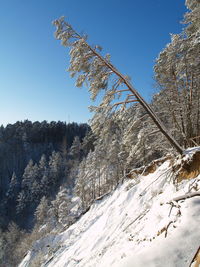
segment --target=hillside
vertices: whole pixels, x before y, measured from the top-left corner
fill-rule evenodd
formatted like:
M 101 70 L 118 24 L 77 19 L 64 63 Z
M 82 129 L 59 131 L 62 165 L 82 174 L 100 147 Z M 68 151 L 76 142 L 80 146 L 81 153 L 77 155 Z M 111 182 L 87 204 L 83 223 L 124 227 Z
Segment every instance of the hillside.
M 182 166 L 186 163 L 191 167 L 190 170 L 194 173 L 194 168 L 195 149 L 187 151 L 184 157 L 175 160 L 169 159 L 165 161 L 152 173 L 145 173 L 138 175 L 131 179 L 125 180 L 124 183 L 119 185 L 114 192 L 96 201 L 82 217 L 65 231 L 59 234 L 53 232 L 46 237 L 36 242 L 18 267 L 39 266 L 57 266 L 61 267 L 84 266 L 90 267 L 99 266 L 138 266 L 164 266 L 168 267 L 175 266 L 180 267 L 189 266 L 199 246 L 200 234 L 199 230 L 200 220 L 200 201 L 199 197 L 200 181 L 200 175 L 195 178 L 187 179 L 187 175 L 183 176 Z M 182 179 L 178 184 L 177 180 L 181 174 Z

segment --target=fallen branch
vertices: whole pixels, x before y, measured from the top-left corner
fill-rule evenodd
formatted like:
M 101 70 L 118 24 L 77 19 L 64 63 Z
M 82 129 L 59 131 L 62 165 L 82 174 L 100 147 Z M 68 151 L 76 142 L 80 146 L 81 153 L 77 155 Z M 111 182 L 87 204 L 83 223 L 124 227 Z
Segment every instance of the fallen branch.
M 169 204 L 174 201 L 176 202 L 190 198 L 197 196 L 200 196 L 200 191 L 198 191 L 196 192 L 190 193 L 183 195 L 177 197 L 168 202 L 168 204 Z
M 132 222 L 127 225 L 123 231 L 124 232 L 134 223 L 138 220 L 142 219 L 147 213 L 148 211 L 149 213 L 149 209 L 146 210 L 146 211 L 136 217 Z

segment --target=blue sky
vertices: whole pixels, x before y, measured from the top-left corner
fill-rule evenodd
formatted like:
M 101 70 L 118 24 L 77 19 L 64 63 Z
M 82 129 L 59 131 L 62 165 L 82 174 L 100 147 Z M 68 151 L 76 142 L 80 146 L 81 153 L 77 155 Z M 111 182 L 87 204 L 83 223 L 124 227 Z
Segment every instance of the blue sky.
M 0 125 L 28 119 L 34 121 L 51 120 L 86 122 L 91 116 L 88 110 L 88 106 L 93 105 L 85 88 L 79 89 L 74 86 L 75 81 L 69 77 L 69 74 L 65 71 L 69 63 L 68 50 L 60 45 L 59 41 L 54 39 L 53 34 L 55 29 L 51 22 L 62 15 L 66 16 L 68 20 L 78 32 L 88 33 L 90 45 L 98 44 L 102 46 L 105 52 L 111 54 L 112 63 L 124 74 L 131 76 L 133 84 L 148 101 L 155 90 L 153 86 L 153 65 L 158 54 L 170 40 L 169 33 L 179 33 L 183 27 L 179 22 L 183 19 L 183 15 L 186 11 L 183 0 L 150 0 L 146 1 L 136 0 L 103 0 L 99 1 L 87 0 L 0 0 L 0 31 L 1 35 L 0 48 Z

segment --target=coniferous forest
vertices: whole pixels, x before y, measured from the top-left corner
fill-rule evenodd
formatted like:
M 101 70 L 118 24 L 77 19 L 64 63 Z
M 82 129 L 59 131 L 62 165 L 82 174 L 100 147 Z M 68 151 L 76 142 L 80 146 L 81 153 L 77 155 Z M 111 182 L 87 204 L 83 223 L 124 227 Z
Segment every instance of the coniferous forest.
M 103 55 L 102 48 L 98 46 L 91 47 L 88 43 L 86 36 L 80 36 L 63 17 L 53 22 L 56 27 L 55 37 L 66 47 L 70 49 L 70 62 L 69 71 L 72 77 L 76 77 L 77 88 L 87 85 L 94 101 L 99 93 L 103 95 L 101 104 L 89 108 L 95 113 L 89 125 L 85 124 L 54 122 L 36 122 L 26 121 L 8 125 L 0 128 L 0 262 L 4 262 L 1 266 L 15 267 L 20 262 L 24 255 L 34 242 L 54 231 L 60 232 L 67 228 L 89 209 L 93 202 L 112 191 L 129 176 L 131 170 L 142 168 L 156 159 L 169 155 L 182 154 L 186 148 L 200 145 L 200 2 L 195 0 L 187 0 L 186 4 L 189 10 L 184 17 L 184 27 L 181 33 L 171 35 L 171 41 L 160 53 L 156 59 L 154 69 L 155 87 L 156 91 L 150 103 L 146 103 L 136 90 L 132 87 L 129 77 L 120 73 L 111 63 L 110 55 Z M 12 257 L 7 257 L 12 250 Z

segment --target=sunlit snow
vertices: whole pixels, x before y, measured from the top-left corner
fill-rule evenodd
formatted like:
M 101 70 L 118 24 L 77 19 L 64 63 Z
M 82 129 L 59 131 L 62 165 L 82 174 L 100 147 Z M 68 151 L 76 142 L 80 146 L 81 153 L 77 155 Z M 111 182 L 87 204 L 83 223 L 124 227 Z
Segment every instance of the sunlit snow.
M 188 267 L 200 243 L 200 197 L 198 196 L 178 202 L 172 206 L 170 202 L 173 198 L 187 193 L 194 181 L 200 186 L 200 178 L 184 181 L 178 185 L 173 183 L 171 168 L 168 160 L 167 161 L 152 174 L 145 176 L 140 176 L 136 179 L 126 181 L 121 185 L 111 194 L 93 204 L 88 212 L 64 232 L 58 235 L 52 235 L 36 243 L 32 251 L 27 254 L 23 261 L 19 266 L 22 267 L 28 266 L 38 252 L 43 251 L 45 258 L 42 266 L 55 267 L 71 267 L 76 266 L 83 267 L 107 266 L 122 267 L 142 267 L 146 266 L 151 267 L 161 266 L 172 267 Z

